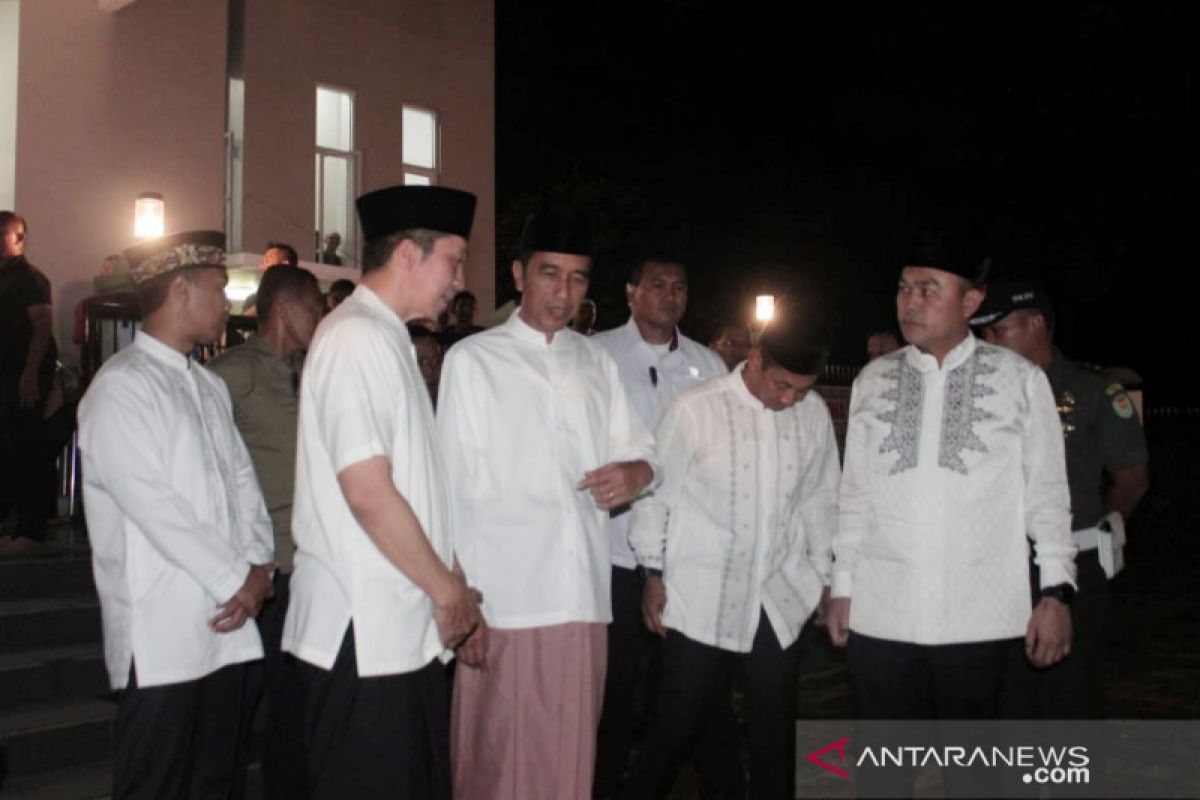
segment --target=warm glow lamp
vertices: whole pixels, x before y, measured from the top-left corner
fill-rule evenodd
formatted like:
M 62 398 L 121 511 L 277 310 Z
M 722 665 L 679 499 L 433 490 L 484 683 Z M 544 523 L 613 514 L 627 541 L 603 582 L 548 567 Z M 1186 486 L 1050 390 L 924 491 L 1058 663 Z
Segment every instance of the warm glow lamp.
M 762 323 L 768 323 L 773 319 L 775 312 L 775 297 L 772 295 L 758 295 L 755 299 L 755 320 Z
M 136 198 L 135 205 L 134 234 L 135 238 L 149 238 L 160 237 L 164 234 L 165 226 L 164 201 L 162 194 L 151 192 L 143 192 Z

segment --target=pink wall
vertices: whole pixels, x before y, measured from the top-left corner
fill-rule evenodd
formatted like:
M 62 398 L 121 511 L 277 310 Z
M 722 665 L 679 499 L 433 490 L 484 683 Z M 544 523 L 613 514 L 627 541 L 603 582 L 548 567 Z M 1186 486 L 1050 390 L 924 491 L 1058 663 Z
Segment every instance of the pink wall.
M 54 285 L 56 331 L 64 361 L 78 360 L 70 336 L 74 305 L 88 293 L 104 257 L 132 243 L 133 200 L 140 191 L 153 190 L 166 195 L 167 230 L 223 227 L 227 11 L 226 0 L 139 0 L 113 13 L 102 11 L 95 0 L 32 0 L 21 3 L 18 90 L 16 207 L 30 222 L 29 258 L 46 272 Z M 436 109 L 442 126 L 442 182 L 480 195 L 466 279 L 486 309 L 494 298 L 494 21 L 492 0 L 250 0 L 247 5 L 243 249 L 257 250 L 271 237 L 292 241 L 303 250 L 311 238 L 313 207 L 314 94 L 318 81 L 357 91 L 357 143 L 363 154 L 363 191 L 399 182 L 401 161 L 399 119 L 404 102 Z
M 494 22 L 492 0 L 362 0 L 338 4 L 316 0 L 254 0 L 246 4 L 245 111 L 243 249 L 257 252 L 271 238 L 294 242 L 304 253 L 311 247 L 313 224 L 315 93 L 317 83 L 353 90 L 356 95 L 356 146 L 361 152 L 362 192 L 401 182 L 401 108 L 406 103 L 436 110 L 442 130 L 442 184 L 475 192 L 479 197 L 467 269 L 467 284 L 478 295 L 482 309 L 493 307 L 495 234 L 494 163 Z
M 155 190 L 166 195 L 168 229 L 222 228 L 226 4 L 212 0 L 143 0 L 112 14 L 102 11 L 95 0 L 58 0 L 21 3 L 20 26 L 16 184 L 17 208 L 30 222 L 29 257 L 52 279 L 57 335 L 64 360 L 76 362 L 77 352 L 70 343 L 72 312 L 77 301 L 91 292 L 91 281 L 106 255 L 132 244 L 133 201 L 140 191 Z

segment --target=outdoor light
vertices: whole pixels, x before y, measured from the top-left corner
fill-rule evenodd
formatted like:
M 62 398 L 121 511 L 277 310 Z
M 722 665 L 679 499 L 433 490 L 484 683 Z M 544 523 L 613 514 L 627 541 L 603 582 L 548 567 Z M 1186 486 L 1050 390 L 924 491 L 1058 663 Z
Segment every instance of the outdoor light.
M 163 195 L 155 192 L 142 192 L 135 201 L 134 238 L 148 238 L 161 237 L 164 233 L 165 227 L 164 202 Z
M 773 318 L 775 313 L 775 297 L 772 295 L 758 295 L 755 299 L 755 317 L 756 321 L 764 323 L 770 322 Z

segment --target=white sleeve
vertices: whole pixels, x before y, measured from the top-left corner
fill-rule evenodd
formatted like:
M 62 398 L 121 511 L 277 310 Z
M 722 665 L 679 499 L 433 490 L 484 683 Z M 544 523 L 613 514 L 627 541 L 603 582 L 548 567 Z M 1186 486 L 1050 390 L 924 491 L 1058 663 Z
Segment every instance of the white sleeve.
M 832 544 L 834 561 L 831 588 L 833 597 L 851 597 L 853 577 L 860 548 L 869 531 L 870 503 L 868 490 L 869 472 L 868 433 L 862 407 L 862 378 L 856 380 L 852 390 L 849 410 L 844 463 L 839 491 L 837 528 Z
M 805 530 L 808 559 L 826 586 L 830 584 L 833 564 L 832 544 L 838 521 L 838 491 L 840 475 L 840 465 L 832 421 L 825 403 L 817 396 L 819 410 L 808 418 L 812 451 L 800 487 L 801 499 L 800 514 Z
M 656 474 L 661 470 L 661 480 L 656 489 L 633 505 L 629 528 L 630 545 L 640 565 L 659 570 L 663 569 L 669 519 L 672 508 L 677 508 L 683 497 L 693 453 L 693 444 L 689 431 L 695 424 L 695 419 L 677 400 L 666 411 L 656 430 L 657 454 Z
M 1066 470 L 1064 438 L 1052 390 L 1042 369 L 1030 369 L 1026 384 L 1029 411 L 1023 432 L 1022 456 L 1025 484 L 1026 529 L 1034 542 L 1035 560 L 1039 567 L 1041 587 L 1075 582 L 1075 557 L 1077 549 L 1071 534 L 1070 498 Z
M 610 403 L 608 425 L 610 462 L 619 462 L 645 460 L 650 464 L 654 474 L 648 490 L 656 488 L 662 479 L 661 472 L 655 460 L 655 440 L 637 411 L 620 379 L 616 362 L 609 356 L 604 359 L 610 387 Z

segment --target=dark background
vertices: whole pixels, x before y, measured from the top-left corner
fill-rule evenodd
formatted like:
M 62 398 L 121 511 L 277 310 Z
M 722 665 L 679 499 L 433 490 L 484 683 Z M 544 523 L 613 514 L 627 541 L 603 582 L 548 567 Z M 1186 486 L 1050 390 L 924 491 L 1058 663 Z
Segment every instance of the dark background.
M 497 169 L 500 300 L 504 300 L 521 219 L 542 197 L 583 203 L 597 216 L 601 242 L 591 294 L 601 306 L 601 328 L 624 322 L 623 280 L 633 258 L 645 247 L 677 253 L 691 268 L 692 297 L 685 330 L 702 337 L 713 318 L 748 306 L 754 292 L 786 293 L 810 312 L 826 314 L 836 333 L 835 361 L 861 362 L 867 332 L 893 324 L 893 291 L 909 237 L 935 211 L 996 259 L 998 271 L 1040 273 L 1057 301 L 1060 342 L 1070 356 L 1106 365 L 1129 365 L 1144 376 L 1147 403 L 1191 403 L 1184 317 L 1190 313 L 1198 164 L 1196 142 L 1197 13 L 1189 3 L 795 4 L 791 7 L 682 0 L 550 3 L 497 0 Z

